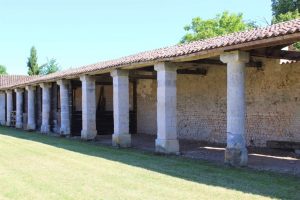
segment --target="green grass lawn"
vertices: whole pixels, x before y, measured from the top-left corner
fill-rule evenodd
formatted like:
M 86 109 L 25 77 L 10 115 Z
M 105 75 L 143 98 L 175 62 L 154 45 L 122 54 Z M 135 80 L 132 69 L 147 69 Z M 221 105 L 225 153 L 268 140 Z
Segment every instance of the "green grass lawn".
M 110 200 L 117 199 L 141 199 L 145 200 L 166 199 L 265 199 L 273 198 L 284 199 L 300 199 L 300 182 L 299 178 L 264 172 L 253 171 L 246 169 L 234 169 L 222 166 L 218 166 L 204 162 L 169 156 L 160 156 L 128 149 L 117 149 L 69 139 L 47 136 L 37 133 L 21 131 L 0 126 L 0 199 L 31 199 L 45 200 L 50 199 L 106 199 Z

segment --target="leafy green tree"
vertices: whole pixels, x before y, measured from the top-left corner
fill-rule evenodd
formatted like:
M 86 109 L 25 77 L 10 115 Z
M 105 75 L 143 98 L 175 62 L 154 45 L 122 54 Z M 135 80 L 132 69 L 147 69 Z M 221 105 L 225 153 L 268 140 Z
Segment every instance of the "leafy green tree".
M 30 51 L 30 58 L 29 56 L 27 64 L 28 70 L 28 75 L 38 75 L 39 73 L 39 67 L 37 61 L 37 52 L 34 46 L 33 46 Z
M 286 21 L 294 19 L 300 18 L 300 14 L 297 8 L 295 11 L 290 11 L 286 13 L 277 15 L 278 16 L 274 17 L 272 23 L 277 23 Z
M 272 0 L 272 11 L 273 15 L 272 24 L 287 21 L 294 19 L 300 18 L 300 12 L 299 14 L 300 8 L 300 1 L 298 0 Z M 293 47 L 298 50 L 300 50 L 300 42 L 296 42 L 298 43 L 293 44 Z
M 284 14 L 289 12 L 293 12 L 297 10 L 300 10 L 300 1 L 298 0 L 272 0 L 272 12 L 274 17 L 276 17 L 280 15 L 280 14 Z
M 300 18 L 300 12 L 299 14 L 300 8 L 300 1 L 298 0 L 272 0 L 272 9 L 273 17 L 272 22 L 273 24 L 276 23 L 287 21 L 293 19 Z
M 0 65 L 0 75 L 7 75 L 8 74 L 6 70 L 6 67 L 4 65 Z
M 46 63 L 41 66 L 40 67 L 39 71 L 41 75 L 45 75 L 56 72 L 60 70 L 60 67 L 56 60 L 57 59 L 51 58 L 53 59 L 48 60 L 50 59 L 47 59 L 47 63 Z
M 230 13 L 226 11 L 221 14 L 216 15 L 216 17 L 212 19 L 205 20 L 199 17 L 193 18 L 191 24 L 184 27 L 184 30 L 187 32 L 182 39 L 181 42 L 182 43 L 209 38 L 223 35 L 235 32 L 242 31 L 250 29 L 257 27 L 255 23 L 256 22 L 246 22 L 243 18 L 243 14 L 241 13 L 236 14 L 234 13 Z

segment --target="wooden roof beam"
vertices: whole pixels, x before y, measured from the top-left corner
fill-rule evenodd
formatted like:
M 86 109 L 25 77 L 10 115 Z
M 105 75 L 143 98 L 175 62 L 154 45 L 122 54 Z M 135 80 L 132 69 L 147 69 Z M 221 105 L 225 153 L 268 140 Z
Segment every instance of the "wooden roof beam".
M 205 59 L 201 59 L 203 60 L 198 60 L 190 62 L 178 63 L 175 64 L 177 65 L 184 68 L 189 68 L 196 67 L 202 65 L 214 65 L 221 66 L 225 66 L 227 65 L 219 60 Z M 262 67 L 262 62 L 258 61 L 254 61 L 250 60 L 246 65 L 246 67 L 253 67 L 258 68 Z
M 256 50 L 251 50 L 250 52 L 251 56 L 260 57 L 270 58 L 275 59 L 279 59 L 294 60 L 299 61 L 300 59 L 300 52 L 296 51 L 290 51 L 278 49 L 258 49 Z

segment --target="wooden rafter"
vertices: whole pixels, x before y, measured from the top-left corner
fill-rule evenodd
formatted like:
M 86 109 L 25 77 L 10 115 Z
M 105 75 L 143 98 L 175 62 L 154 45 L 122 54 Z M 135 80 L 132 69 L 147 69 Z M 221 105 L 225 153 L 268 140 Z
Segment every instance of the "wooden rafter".
M 203 59 L 199 60 L 190 62 L 176 63 L 176 65 L 181 66 L 185 68 L 197 67 L 198 66 L 199 68 L 199 65 L 214 65 L 221 66 L 225 66 L 227 65 L 219 60 L 207 59 Z M 258 61 L 252 61 L 252 60 L 246 64 L 246 67 L 253 67 L 258 68 L 262 67 L 262 62 Z
M 299 61 L 300 59 L 300 52 L 298 51 L 291 51 L 283 50 L 275 48 L 270 48 L 268 49 L 263 49 L 251 50 L 250 52 L 251 56 L 260 57 L 270 58 L 275 59 L 279 59 L 294 60 Z

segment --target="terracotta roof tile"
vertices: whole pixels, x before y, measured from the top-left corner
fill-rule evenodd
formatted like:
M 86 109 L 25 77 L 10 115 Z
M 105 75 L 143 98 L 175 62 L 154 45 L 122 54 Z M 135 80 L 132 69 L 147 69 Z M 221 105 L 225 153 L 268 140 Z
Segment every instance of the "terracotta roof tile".
M 0 75 L 0 87 L 6 87 L 8 86 L 17 84 L 21 84 L 34 79 L 40 76 L 35 76 L 19 75 Z
M 105 71 L 111 68 L 116 68 L 133 64 L 137 64 L 142 62 L 159 61 L 163 61 L 171 58 L 197 53 L 202 51 L 211 50 L 224 47 L 228 47 L 245 43 L 255 41 L 272 38 L 280 36 L 284 36 L 289 34 L 300 33 L 300 19 L 293 20 L 273 25 L 262 28 L 253 29 L 248 31 L 238 32 L 223 36 L 201 40 L 185 44 L 181 44 L 157 49 L 143 52 L 113 60 L 101 62 L 81 67 L 58 72 L 26 81 L 21 84 L 16 83 L 10 86 L 12 87 L 24 84 L 36 83 L 44 81 L 52 81 L 63 78 L 69 78 L 81 75 L 90 72 L 101 71 Z

